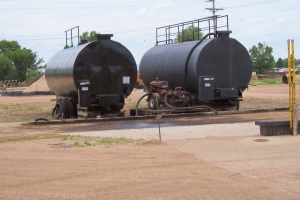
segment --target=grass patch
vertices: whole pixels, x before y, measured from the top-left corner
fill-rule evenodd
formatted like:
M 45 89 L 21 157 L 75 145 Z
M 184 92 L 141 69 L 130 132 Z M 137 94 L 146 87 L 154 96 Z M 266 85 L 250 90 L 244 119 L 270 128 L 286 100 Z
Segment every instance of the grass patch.
M 35 135 L 31 136 L 14 136 L 10 138 L 7 139 L 7 141 L 15 142 L 22 141 L 32 140 L 36 140 L 40 137 L 38 136 L 34 136 Z
M 29 120 L 33 121 L 37 118 L 40 117 L 44 117 L 50 119 L 52 118 L 51 113 L 53 106 L 54 108 L 54 103 L 49 101 L 50 102 L 45 102 L 25 103 L 21 104 L 17 103 L 1 103 L 0 106 L 0 115 L 2 116 L 0 120 L 0 123 L 15 122 L 24 122 Z
M 8 110 L 6 109 L 8 109 L 8 105 L 2 104 L 0 104 L 0 109 Z
M 80 135 L 74 136 L 76 135 L 62 135 L 61 138 L 62 140 L 66 140 L 70 139 L 71 140 L 75 138 L 76 137 L 82 137 Z
M 146 97 L 139 103 L 139 107 L 137 108 L 141 109 L 150 108 L 148 106 L 148 102 L 146 101 L 147 97 Z M 127 106 L 131 109 L 136 109 L 136 103 L 138 102 L 133 101 L 129 101 Z
M 68 138 L 68 136 L 67 135 L 63 135 L 62 138 L 62 140 L 67 140 Z
M 240 109 L 238 110 L 243 110 L 260 109 L 267 109 L 279 107 L 288 107 L 289 105 L 288 97 L 278 97 L 274 98 L 258 97 L 246 97 L 248 98 L 244 98 L 244 100 L 240 102 Z M 298 104 L 300 103 L 299 99 L 298 101 L 297 100 Z
M 127 143 L 131 141 L 127 138 L 125 137 L 121 137 L 117 139 L 117 143 L 121 142 L 122 143 Z
M 116 145 L 120 144 L 133 143 L 139 145 L 154 144 L 158 144 L 162 143 L 158 140 L 153 138 L 154 139 L 141 139 L 135 140 L 124 137 L 116 138 L 94 138 L 79 136 L 80 135 L 75 136 L 55 134 L 47 134 L 45 135 L 23 135 L 10 137 L 6 137 L 0 138 L 0 143 L 11 142 L 16 142 L 29 141 L 45 139 L 56 139 L 54 138 L 65 140 L 71 140 L 76 138 L 77 140 L 72 144 L 76 147 L 85 147 L 101 145 L 108 147 L 115 144 Z M 92 141 L 87 141 L 90 140 Z
M 139 93 L 133 92 L 132 94 L 125 99 L 125 104 L 124 108 L 127 109 L 134 109 L 136 108 L 136 104 L 138 100 L 139 100 L 141 96 L 145 94 L 146 93 Z M 148 97 L 144 97 L 139 104 L 139 109 L 148 108 L 148 104 L 146 100 L 147 98 Z
M 96 142 L 97 144 L 102 145 L 109 145 L 113 144 L 114 140 L 110 138 L 104 138 L 100 140 L 97 140 Z
M 114 144 L 123 144 L 133 142 L 133 140 L 123 137 L 119 137 L 121 138 L 102 138 L 95 141 L 89 142 L 91 141 L 78 141 L 78 140 L 74 142 L 74 146 L 77 147 L 84 147 L 93 146 L 102 145 L 108 147 Z
M 133 141 L 129 139 L 124 137 L 119 137 L 121 138 L 103 138 L 99 140 L 96 141 L 97 144 L 102 145 L 109 145 L 123 143 L 128 143 Z
M 259 85 L 274 84 L 282 84 L 282 78 L 280 77 L 276 77 L 278 78 L 265 78 L 260 80 L 253 78 L 250 80 L 250 84 L 255 85 Z
M 79 147 L 85 147 L 85 145 L 80 143 L 81 142 L 78 141 L 74 142 L 74 146 Z
M 101 138 L 91 142 L 89 141 L 78 141 L 78 140 L 74 142 L 74 146 L 77 147 L 83 147 L 96 146 L 101 145 L 106 147 L 107 148 L 111 147 L 113 145 L 118 145 L 130 143 L 133 143 L 137 145 L 158 145 L 162 144 L 162 142 L 155 138 L 148 139 L 144 139 L 142 138 L 137 140 L 129 139 L 125 137 L 115 138 L 111 138 L 105 137 L 107 138 Z M 87 139 L 86 137 L 85 139 Z M 90 139 L 92 139 L 91 137 Z
M 12 142 L 29 141 L 36 140 L 45 139 L 60 138 L 61 136 L 57 134 L 49 134 L 45 135 L 23 135 L 10 137 L 2 138 L 0 141 L 1 143 L 8 142 Z
M 137 140 L 136 139 L 135 144 L 139 145 L 143 145 L 156 144 L 161 144 L 161 141 L 155 138 L 148 139 L 144 139 L 142 138 Z

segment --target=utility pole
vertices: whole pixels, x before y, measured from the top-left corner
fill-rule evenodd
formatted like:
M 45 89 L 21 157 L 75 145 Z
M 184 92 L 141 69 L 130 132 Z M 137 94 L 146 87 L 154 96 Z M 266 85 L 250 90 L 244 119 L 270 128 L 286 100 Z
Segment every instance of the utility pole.
M 223 10 L 223 8 L 215 8 L 215 0 L 208 0 L 205 2 L 212 2 L 213 6 L 212 8 L 206 8 L 206 10 L 210 10 L 213 14 L 214 20 L 213 18 L 214 33 L 216 33 L 216 28 L 217 30 L 216 23 L 216 14 L 215 16 L 216 11 L 221 10 Z

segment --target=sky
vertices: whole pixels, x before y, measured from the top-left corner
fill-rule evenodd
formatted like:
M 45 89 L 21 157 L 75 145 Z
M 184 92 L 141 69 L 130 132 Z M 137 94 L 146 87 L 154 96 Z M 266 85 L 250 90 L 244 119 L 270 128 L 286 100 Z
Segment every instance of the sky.
M 205 8 L 212 8 L 212 3 L 205 0 L 97 0 L 85 0 L 87 1 L 71 0 L 0 0 L 0 40 L 15 40 L 23 47 L 28 48 L 37 53 L 39 57 L 44 59 L 44 65 L 54 55 L 63 48 L 66 42 L 66 38 L 65 31 L 74 27 L 79 26 L 79 33 L 94 30 L 103 34 L 113 34 L 112 40 L 116 41 L 122 44 L 130 50 L 138 64 L 146 51 L 153 47 L 156 41 L 156 28 L 159 27 L 212 16 L 212 12 Z M 264 43 L 273 48 L 273 55 L 276 62 L 279 57 L 283 59 L 287 57 L 287 39 L 294 39 L 295 43 L 295 57 L 300 54 L 300 33 L 300 0 L 215 0 L 215 7 L 224 9 L 216 12 L 217 15 L 228 15 L 229 24 L 229 28 L 232 32 L 231 37 L 239 41 L 248 50 L 254 45 L 258 45 L 259 42 Z

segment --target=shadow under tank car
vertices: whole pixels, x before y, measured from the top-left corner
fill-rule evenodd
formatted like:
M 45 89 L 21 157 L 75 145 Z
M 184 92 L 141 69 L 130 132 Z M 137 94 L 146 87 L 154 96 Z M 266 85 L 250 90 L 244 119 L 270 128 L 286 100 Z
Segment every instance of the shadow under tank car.
M 142 58 L 139 68 L 143 82 L 149 84 L 149 95 L 147 100 L 150 109 L 157 109 L 157 105 L 167 107 L 166 104 L 176 107 L 201 106 L 208 106 L 217 110 L 239 110 L 239 103 L 242 99 L 242 93 L 248 86 L 252 72 L 252 63 L 247 49 L 235 39 L 229 37 L 230 31 L 226 30 L 208 34 L 200 40 L 174 43 L 169 40 L 165 40 L 163 45 L 158 45 L 159 41 L 157 40 L 157 45 L 146 52 Z M 208 38 L 211 34 L 215 37 Z
M 77 46 L 62 50 L 52 57 L 47 64 L 45 73 L 46 81 L 51 91 L 56 94 L 56 104 L 53 110 L 52 115 L 56 118 L 78 118 L 78 110 L 86 116 L 83 117 L 112 116 L 118 116 L 122 114 L 120 112 L 124 105 L 125 98 L 130 95 L 135 85 L 137 74 L 137 66 L 133 56 L 129 50 L 121 44 L 111 40 L 112 34 L 101 34 L 97 35 L 97 41 L 82 43 Z

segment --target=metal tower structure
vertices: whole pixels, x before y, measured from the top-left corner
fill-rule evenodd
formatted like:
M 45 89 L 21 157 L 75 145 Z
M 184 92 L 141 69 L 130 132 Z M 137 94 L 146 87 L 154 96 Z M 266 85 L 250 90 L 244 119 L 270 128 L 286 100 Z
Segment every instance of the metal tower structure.
M 216 11 L 221 10 L 223 10 L 223 8 L 215 8 L 215 0 L 208 0 L 205 2 L 212 2 L 213 6 L 212 8 L 206 8 L 206 10 L 210 10 L 213 14 L 214 20 L 213 19 L 214 27 L 214 33 L 216 33 L 216 28 L 217 30 L 216 23 L 216 13 L 215 15 Z

